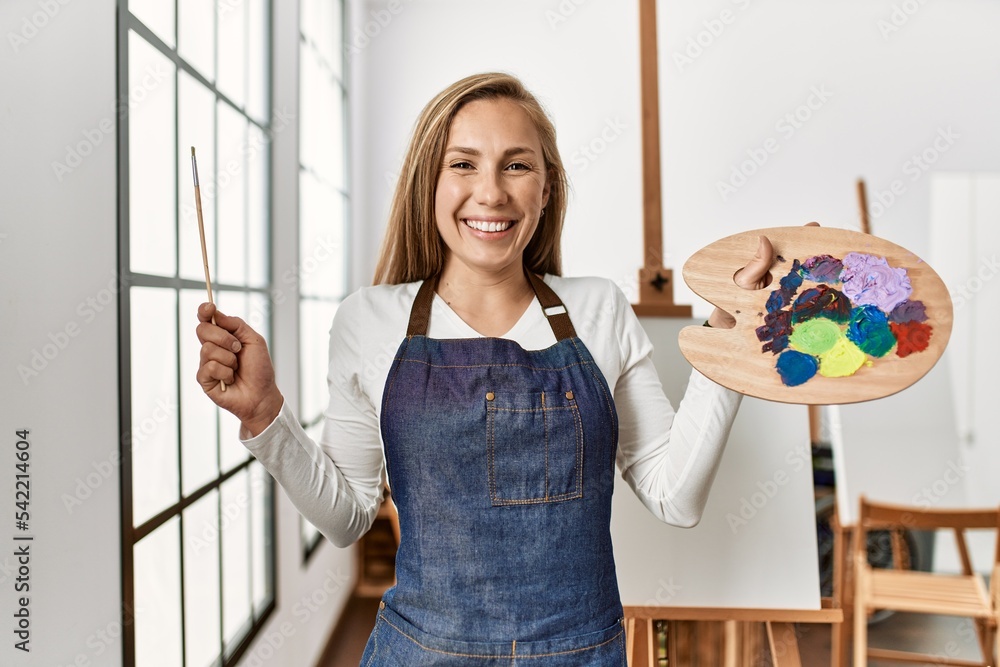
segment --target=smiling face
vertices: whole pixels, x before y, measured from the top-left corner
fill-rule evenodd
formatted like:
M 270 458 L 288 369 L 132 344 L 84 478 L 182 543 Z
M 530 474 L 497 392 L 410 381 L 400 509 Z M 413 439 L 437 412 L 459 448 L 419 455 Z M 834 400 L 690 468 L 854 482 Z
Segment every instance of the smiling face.
M 509 100 L 501 99 L 471 101 L 459 110 L 452 121 L 435 191 L 435 217 L 438 230 L 447 248 L 445 271 L 470 270 L 476 273 L 505 275 L 521 271 L 523 253 L 539 223 L 539 216 L 548 199 L 549 189 L 541 144 L 533 123 L 519 105 Z

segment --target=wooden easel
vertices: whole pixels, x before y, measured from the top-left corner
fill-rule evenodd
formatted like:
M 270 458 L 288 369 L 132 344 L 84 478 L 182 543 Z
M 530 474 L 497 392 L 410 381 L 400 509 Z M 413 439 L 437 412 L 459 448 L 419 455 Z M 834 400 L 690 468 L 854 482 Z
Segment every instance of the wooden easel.
M 843 611 L 843 622 L 833 626 L 831 633 L 831 667 L 844 667 L 846 661 L 851 655 L 851 642 L 853 634 L 854 608 L 854 591 L 853 560 L 850 555 L 852 546 L 853 526 L 841 524 L 835 504 L 834 515 L 830 525 L 834 538 L 833 606 Z M 859 210 L 859 220 L 860 230 L 869 235 L 871 231 L 865 181 L 859 178 L 856 185 Z M 820 422 L 820 406 L 810 406 L 810 424 L 815 436 L 819 436 Z M 897 553 L 897 547 L 894 543 L 894 553 Z
M 692 315 L 691 305 L 675 305 L 673 297 L 673 272 L 663 266 L 663 240 L 660 153 L 657 30 L 655 0 L 639 0 L 640 81 L 641 93 L 644 263 L 639 272 L 639 298 L 633 309 L 638 316 L 682 317 L 689 319 Z
M 660 151 L 656 0 L 639 0 L 639 23 L 641 106 L 643 146 L 643 214 L 644 266 L 639 272 L 639 302 L 632 307 L 638 316 L 691 317 L 691 307 L 674 304 L 671 271 L 663 266 L 663 242 Z M 723 623 L 724 654 L 722 662 L 726 667 L 736 667 L 743 664 L 740 660 L 740 636 L 747 627 L 764 624 L 774 667 L 801 667 L 795 623 L 829 623 L 838 629 L 844 621 L 844 605 L 834 604 L 838 599 L 823 599 L 823 608 L 818 610 L 792 610 L 736 608 L 624 607 L 630 667 L 656 667 L 654 620 Z M 670 665 L 682 664 L 676 653 L 676 642 L 671 642 Z M 810 408 L 810 416 L 816 415 L 818 428 L 818 408 Z
M 706 657 L 702 664 L 720 664 L 726 667 L 744 667 L 759 652 L 751 643 L 749 652 L 741 644 L 741 637 L 748 637 L 748 629 L 764 624 L 769 651 L 774 667 L 802 667 L 794 623 L 840 624 L 844 619 L 840 609 L 798 610 L 727 608 L 639 607 L 625 606 L 627 646 L 630 667 L 653 667 L 657 665 L 655 654 L 653 621 L 722 623 L 724 648 L 721 660 L 715 656 Z M 677 641 L 668 641 L 668 660 L 671 665 L 688 664 L 689 656 L 677 655 Z

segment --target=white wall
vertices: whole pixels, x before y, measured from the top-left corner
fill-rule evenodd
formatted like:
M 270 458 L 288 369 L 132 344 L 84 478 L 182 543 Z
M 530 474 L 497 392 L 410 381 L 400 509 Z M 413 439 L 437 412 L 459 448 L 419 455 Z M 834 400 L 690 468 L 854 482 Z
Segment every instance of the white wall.
M 667 264 L 677 268 L 697 249 L 722 236 L 753 228 L 818 221 L 831 226 L 856 226 L 855 179 L 862 175 L 868 182 L 872 204 L 898 180 L 896 200 L 872 220 L 875 232 L 923 256 L 928 252 L 928 181 L 910 157 L 932 147 L 940 129 L 957 135 L 936 158 L 933 169 L 995 170 L 1000 162 L 1000 127 L 993 121 L 1000 113 L 1000 50 L 995 49 L 995 28 L 1000 22 L 1000 5 L 982 0 L 930 3 L 854 0 L 839 3 L 743 0 L 690 3 L 660 0 L 659 12 L 664 214 Z M 355 153 L 361 172 L 356 193 L 366 208 L 358 233 L 368 235 L 358 274 L 370 278 L 395 175 L 418 111 L 440 89 L 466 74 L 498 68 L 518 74 L 547 106 L 555 121 L 574 192 L 564 237 L 566 274 L 601 274 L 630 286 L 641 263 L 640 133 L 638 84 L 637 3 L 630 0 L 427 0 L 370 0 L 347 40 L 364 46 L 358 56 L 365 80 L 363 149 Z M 717 186 L 770 137 L 778 149 L 724 202 Z M 813 88 L 829 92 L 798 113 L 810 116 L 796 131 L 784 118 L 809 102 Z M 689 39 L 709 44 L 688 64 L 677 65 L 676 52 L 683 56 Z M 695 304 L 696 315 L 708 314 L 708 307 L 679 285 L 678 300 Z M 893 6 L 918 7 L 913 15 L 894 15 Z
M 11 0 L 0 3 L 0 89 L 5 91 L 0 111 L 0 260 L 2 264 L 0 336 L 0 422 L 7 464 L 0 478 L 0 493 L 10 507 L 14 499 L 14 431 L 30 428 L 31 522 L 30 602 L 31 654 L 13 649 L 16 566 L 12 507 L 0 560 L 0 614 L 6 639 L 0 647 L 0 665 L 121 665 L 121 576 L 120 553 L 117 310 L 116 3 L 112 0 L 70 2 Z M 314 665 L 354 582 L 354 551 L 322 544 L 307 566 L 302 565 L 298 513 L 279 489 L 277 493 L 277 609 L 240 664 Z M 294 229 L 297 207 L 297 137 L 295 131 L 277 133 L 274 145 L 275 275 L 280 275 L 297 261 Z M 275 11 L 277 76 L 274 106 L 297 116 L 297 12 Z M 298 383 L 296 298 L 275 301 L 272 348 L 284 394 L 296 405 Z M 79 164 L 66 162 L 67 145 L 94 144 Z M 53 162 L 70 163 L 71 171 L 58 177 Z M 34 360 L 38 375 L 21 375 L 19 365 L 31 369 Z M 68 512 L 65 497 L 81 499 Z
M 49 3 L 49 17 L 35 0 L 11 0 L 0 4 L 0 89 L 4 90 L 0 114 L 0 272 L 0 340 L 0 429 L 3 457 L 0 491 L 6 514 L 0 551 L 0 610 L 4 639 L 0 647 L 0 665 L 65 665 L 82 656 L 88 665 L 119 665 L 121 628 L 118 398 L 115 99 L 115 3 L 111 0 L 67 4 Z M 15 430 L 30 429 L 30 518 L 28 531 L 15 530 Z M 13 554 L 19 544 L 30 544 L 29 582 L 30 654 L 13 648 L 19 564 Z M 52 163 L 67 163 L 67 147 L 82 143 L 94 148 L 60 178 Z M 33 535 L 32 542 L 15 543 L 14 535 Z M 80 502 L 67 509 L 66 496 Z

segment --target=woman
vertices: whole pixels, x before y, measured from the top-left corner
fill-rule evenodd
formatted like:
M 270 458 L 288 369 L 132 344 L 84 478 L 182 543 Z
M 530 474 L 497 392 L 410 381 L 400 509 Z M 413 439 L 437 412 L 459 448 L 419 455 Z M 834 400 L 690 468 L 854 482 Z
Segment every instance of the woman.
M 552 125 L 534 97 L 509 74 L 468 76 L 439 94 L 421 113 L 403 165 L 373 286 L 353 294 L 339 307 L 331 332 L 329 380 L 331 399 L 320 444 L 306 437 L 278 391 L 264 341 L 241 320 L 201 306 L 197 333 L 203 344 L 199 381 L 209 397 L 241 419 L 243 442 L 287 492 L 301 512 L 338 546 L 352 543 L 369 528 L 379 505 L 386 470 L 400 518 L 401 539 L 396 562 L 398 584 L 386 593 L 363 659 L 363 665 L 511 665 L 519 658 L 536 667 L 625 664 L 624 639 L 609 528 L 615 462 L 646 507 L 666 522 L 689 527 L 698 521 L 741 397 L 694 373 L 676 414 L 664 395 L 650 356 L 652 347 L 621 291 L 608 279 L 560 277 L 560 239 L 566 203 L 566 181 Z M 771 245 L 763 238 L 757 255 L 736 278 L 746 288 L 763 288 L 772 257 Z M 732 317 L 717 308 L 707 324 L 732 327 Z

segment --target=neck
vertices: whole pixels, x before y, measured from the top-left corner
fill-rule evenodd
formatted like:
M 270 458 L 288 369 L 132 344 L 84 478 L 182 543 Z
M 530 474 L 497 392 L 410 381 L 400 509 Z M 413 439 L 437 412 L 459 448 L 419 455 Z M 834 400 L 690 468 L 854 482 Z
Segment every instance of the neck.
M 457 312 L 476 315 L 493 313 L 501 315 L 507 311 L 523 312 L 525 306 L 534 296 L 534 292 L 524 272 L 523 264 L 519 261 L 499 271 L 484 272 L 455 261 L 446 261 L 437 288 L 438 294 Z

